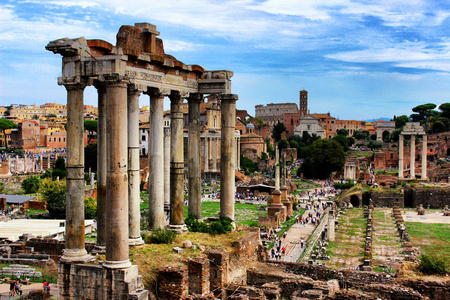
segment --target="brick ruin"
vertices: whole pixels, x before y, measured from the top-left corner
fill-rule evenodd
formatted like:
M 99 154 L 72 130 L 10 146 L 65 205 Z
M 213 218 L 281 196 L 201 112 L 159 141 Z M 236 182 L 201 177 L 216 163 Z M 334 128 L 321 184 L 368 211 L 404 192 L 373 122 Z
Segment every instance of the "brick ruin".
M 405 299 L 431 299 L 442 300 L 450 298 L 450 286 L 447 282 L 440 280 L 409 279 L 397 278 L 388 274 L 369 271 L 339 270 L 323 266 L 304 263 L 293 263 L 268 260 L 267 251 L 261 244 L 258 237 L 259 231 L 250 233 L 234 244 L 233 249 L 229 252 L 225 250 L 211 250 L 206 253 L 206 257 L 192 259 L 177 267 L 165 267 L 160 269 L 158 273 L 158 288 L 155 295 L 161 299 L 171 300 L 180 299 L 253 299 L 261 300 L 278 299 Z M 240 269 L 238 276 L 235 269 Z

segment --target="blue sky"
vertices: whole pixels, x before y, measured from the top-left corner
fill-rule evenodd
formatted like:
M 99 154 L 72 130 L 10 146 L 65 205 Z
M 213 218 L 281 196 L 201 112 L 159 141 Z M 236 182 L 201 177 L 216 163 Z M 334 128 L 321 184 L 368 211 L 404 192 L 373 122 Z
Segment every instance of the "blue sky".
M 326 0 L 213 0 L 102 0 L 98 1 L 68 0 L 39 0 L 17 1 L 1 0 L 0 5 L 0 105 L 13 103 L 28 104 L 49 102 L 66 103 L 65 88 L 57 85 L 57 78 L 61 73 L 61 57 L 45 50 L 45 46 L 49 41 L 65 37 L 73 38 L 102 39 L 115 44 L 115 36 L 121 25 L 132 25 L 138 22 L 147 22 L 157 25 L 167 53 L 187 64 L 198 64 L 209 70 L 226 69 L 234 71 L 231 91 L 239 95 L 238 108 L 247 110 L 253 115 L 255 105 L 284 102 L 298 102 L 300 89 L 309 91 L 309 108 L 311 113 L 330 112 L 335 118 L 363 120 L 412 113 L 411 108 L 417 105 L 430 102 L 438 105 L 450 101 L 450 2 L 446 0 L 377 0 Z M 89 86 L 85 93 L 85 104 L 95 104 L 97 100 L 95 88 Z M 141 105 L 148 104 L 148 97 L 142 96 Z

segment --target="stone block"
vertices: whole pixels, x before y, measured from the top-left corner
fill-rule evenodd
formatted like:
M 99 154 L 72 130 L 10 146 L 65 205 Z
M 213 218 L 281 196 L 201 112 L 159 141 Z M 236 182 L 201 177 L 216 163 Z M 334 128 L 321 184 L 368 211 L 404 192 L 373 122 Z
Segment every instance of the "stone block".
M 174 252 L 179 253 L 183 253 L 184 250 L 182 248 L 178 247 L 174 247 L 173 250 Z
M 210 271 L 209 260 L 202 258 L 197 259 L 191 259 L 188 263 L 189 285 L 189 294 L 205 295 L 210 292 Z
M 310 290 L 306 290 L 302 292 L 302 296 L 306 297 L 308 299 L 323 299 L 323 292 L 321 290 L 317 290 L 314 289 Z

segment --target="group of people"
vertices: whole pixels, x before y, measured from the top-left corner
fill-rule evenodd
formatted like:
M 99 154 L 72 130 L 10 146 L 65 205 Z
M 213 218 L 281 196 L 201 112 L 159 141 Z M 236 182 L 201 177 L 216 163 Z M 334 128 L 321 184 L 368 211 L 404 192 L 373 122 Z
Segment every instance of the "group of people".
M 281 239 L 277 239 L 275 242 L 275 244 L 271 251 L 271 258 L 273 259 L 280 260 L 282 255 L 284 256 L 286 254 L 286 250 L 285 246 L 282 246 L 282 244 Z M 284 239 L 286 235 L 287 234 L 284 234 Z
M 20 296 L 22 295 L 23 285 L 21 284 L 19 279 L 16 279 L 16 281 L 11 280 L 10 283 L 10 289 L 9 296 L 11 296 L 9 297 L 18 295 Z

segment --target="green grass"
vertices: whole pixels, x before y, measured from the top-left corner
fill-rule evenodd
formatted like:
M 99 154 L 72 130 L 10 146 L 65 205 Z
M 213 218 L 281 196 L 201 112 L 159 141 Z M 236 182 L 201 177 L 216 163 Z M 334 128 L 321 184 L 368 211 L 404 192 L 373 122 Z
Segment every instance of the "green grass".
M 264 210 L 258 210 L 258 206 L 267 206 L 265 205 L 257 204 L 235 203 L 235 220 L 237 225 L 245 224 L 251 226 L 257 226 L 259 216 L 266 216 L 268 211 Z M 206 201 L 202 201 L 202 218 L 215 217 L 219 217 L 220 207 L 220 202 Z M 184 208 L 184 217 L 187 218 L 188 214 L 188 208 L 186 205 Z
M 429 254 L 442 255 L 450 260 L 450 224 L 442 224 L 438 223 L 434 224 L 414 222 L 405 222 L 412 244 L 420 246 L 422 252 Z

